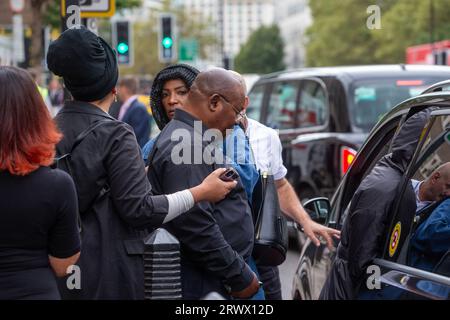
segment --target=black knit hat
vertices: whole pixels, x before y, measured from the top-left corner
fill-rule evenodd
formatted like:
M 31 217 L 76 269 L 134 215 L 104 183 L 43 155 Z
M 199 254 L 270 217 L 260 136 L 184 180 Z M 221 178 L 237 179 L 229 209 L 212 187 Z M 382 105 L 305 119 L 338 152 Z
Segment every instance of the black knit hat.
M 162 130 L 165 126 L 170 120 L 167 115 L 162 104 L 162 95 L 163 87 L 166 82 L 170 80 L 174 80 L 179 79 L 183 81 L 189 90 L 197 75 L 201 72 L 194 67 L 186 64 L 176 64 L 167 67 L 161 70 L 156 76 L 153 82 L 150 95 L 150 103 L 152 111 L 153 116 L 160 130 Z
M 85 101 L 96 101 L 104 98 L 116 85 L 118 77 L 118 68 L 115 54 L 111 47 L 102 39 L 84 27 L 80 27 L 67 30 L 60 35 L 58 39 L 52 42 L 49 47 L 47 57 L 47 64 L 50 71 L 59 76 L 63 77 L 65 85 L 76 100 Z

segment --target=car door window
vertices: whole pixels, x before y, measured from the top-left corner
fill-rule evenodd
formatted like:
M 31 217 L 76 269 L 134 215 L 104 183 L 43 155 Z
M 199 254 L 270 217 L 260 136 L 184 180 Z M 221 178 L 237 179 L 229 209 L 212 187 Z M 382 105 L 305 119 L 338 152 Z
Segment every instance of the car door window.
M 420 150 L 420 154 L 412 168 L 410 176 L 410 181 L 415 193 L 415 198 L 417 207 L 414 215 L 412 215 L 411 227 L 402 248 L 397 260 L 398 263 L 406 264 L 412 267 L 432 272 L 450 248 L 450 229 L 449 225 L 450 217 L 450 165 L 450 115 L 442 115 L 433 119 L 425 141 Z M 397 212 L 396 220 L 399 220 Z
M 295 127 L 295 117 L 297 106 L 297 102 L 299 86 L 299 82 L 277 82 L 279 83 L 274 83 L 271 91 L 267 113 L 266 124 L 275 129 L 291 129 Z
M 308 127 L 321 125 L 325 124 L 328 112 L 327 108 L 327 96 L 325 90 L 319 82 L 312 80 L 303 80 L 300 98 L 299 108 L 297 114 L 297 122 L 299 127 Z
M 264 100 L 264 94 L 266 86 L 267 85 L 260 84 L 262 85 L 255 85 L 252 89 L 248 96 L 249 96 L 249 104 L 246 111 L 247 116 L 252 119 L 260 121 L 262 107 Z

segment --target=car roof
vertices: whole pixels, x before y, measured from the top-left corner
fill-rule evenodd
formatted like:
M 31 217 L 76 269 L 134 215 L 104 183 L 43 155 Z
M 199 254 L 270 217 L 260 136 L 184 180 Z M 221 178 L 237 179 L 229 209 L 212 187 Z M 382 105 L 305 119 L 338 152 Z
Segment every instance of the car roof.
M 308 77 L 324 77 L 329 76 L 342 77 L 346 76 L 355 79 L 362 79 L 379 76 L 382 77 L 395 75 L 399 76 L 403 74 L 414 74 L 423 76 L 432 75 L 442 75 L 442 71 L 450 74 L 450 66 L 422 65 L 414 65 L 398 64 L 396 65 L 372 65 L 350 66 L 327 67 L 307 68 L 283 71 L 262 76 L 258 82 L 268 80 L 285 80 Z

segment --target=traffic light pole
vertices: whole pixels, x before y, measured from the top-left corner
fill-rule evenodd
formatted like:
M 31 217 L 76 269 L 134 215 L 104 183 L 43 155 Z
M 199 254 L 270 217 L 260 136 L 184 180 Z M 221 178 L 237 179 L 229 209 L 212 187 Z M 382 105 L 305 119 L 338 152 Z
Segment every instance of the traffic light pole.
M 172 63 L 177 60 L 177 54 L 176 49 L 177 47 L 176 42 L 176 27 L 175 16 L 170 13 L 161 13 L 158 19 L 158 44 L 159 62 L 170 65 Z
M 113 27 L 112 34 L 112 38 L 113 46 L 117 52 L 118 64 L 123 65 L 130 67 L 134 64 L 133 53 L 134 53 L 133 46 L 133 36 L 131 22 L 123 20 L 121 21 L 115 21 L 112 26 Z

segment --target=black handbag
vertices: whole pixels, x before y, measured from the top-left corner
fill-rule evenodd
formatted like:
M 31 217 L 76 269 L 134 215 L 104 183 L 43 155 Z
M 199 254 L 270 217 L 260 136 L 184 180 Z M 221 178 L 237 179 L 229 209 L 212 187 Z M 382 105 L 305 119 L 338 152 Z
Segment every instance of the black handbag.
M 252 207 L 255 231 L 255 239 L 253 252 L 253 256 L 258 265 L 273 266 L 277 266 L 285 261 L 288 245 L 288 240 L 287 223 L 286 219 L 282 214 L 279 205 L 278 196 L 273 176 L 265 172 L 259 176 L 258 182 L 255 187 L 252 197 Z

